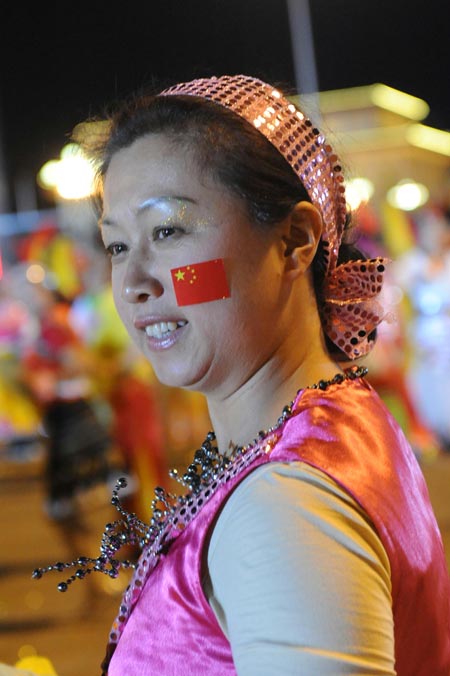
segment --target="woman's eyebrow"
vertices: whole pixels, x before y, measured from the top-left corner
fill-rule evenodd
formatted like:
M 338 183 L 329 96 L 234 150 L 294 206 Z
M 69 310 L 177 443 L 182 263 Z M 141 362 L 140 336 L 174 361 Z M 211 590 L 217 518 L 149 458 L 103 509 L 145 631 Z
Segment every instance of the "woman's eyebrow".
M 99 226 L 99 227 L 108 226 L 112 226 L 116 225 L 115 222 L 109 219 L 105 218 L 100 218 L 98 222 Z
M 193 204 L 197 204 L 196 200 L 192 198 L 185 196 L 180 196 L 174 195 L 172 196 L 164 196 L 152 197 L 145 200 L 138 206 L 137 211 L 139 213 L 147 209 L 168 205 L 172 202 L 187 202 Z
M 139 214 L 148 209 L 169 206 L 171 202 L 177 202 L 197 204 L 197 201 L 192 198 L 185 196 L 179 196 L 176 195 L 172 196 L 164 196 L 152 197 L 145 200 L 140 204 L 138 206 L 136 210 L 137 214 Z M 113 220 L 106 218 L 102 218 L 98 221 L 100 226 L 113 226 L 117 224 Z

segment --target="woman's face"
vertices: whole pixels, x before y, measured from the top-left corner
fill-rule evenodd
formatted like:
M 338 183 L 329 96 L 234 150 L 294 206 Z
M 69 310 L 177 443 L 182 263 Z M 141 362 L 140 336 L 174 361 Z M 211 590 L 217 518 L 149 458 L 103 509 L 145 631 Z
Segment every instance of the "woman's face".
M 112 261 L 112 286 L 117 309 L 131 337 L 151 363 L 159 380 L 166 384 L 227 396 L 250 378 L 279 348 L 282 332 L 289 328 L 284 310 L 289 290 L 283 276 L 284 250 L 280 228 L 262 230 L 251 223 L 242 202 L 204 172 L 200 173 L 190 153 L 162 134 L 145 136 L 113 156 L 104 182 L 104 212 L 101 226 L 103 239 Z M 223 259 L 230 294 L 228 298 L 178 307 L 170 270 L 213 259 Z

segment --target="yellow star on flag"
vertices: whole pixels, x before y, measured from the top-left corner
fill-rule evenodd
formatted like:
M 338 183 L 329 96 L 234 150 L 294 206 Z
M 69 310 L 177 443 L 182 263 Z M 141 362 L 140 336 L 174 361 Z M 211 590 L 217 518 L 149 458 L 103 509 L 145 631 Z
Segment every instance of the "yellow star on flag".
M 184 281 L 185 272 L 178 270 L 175 274 L 177 281 Z

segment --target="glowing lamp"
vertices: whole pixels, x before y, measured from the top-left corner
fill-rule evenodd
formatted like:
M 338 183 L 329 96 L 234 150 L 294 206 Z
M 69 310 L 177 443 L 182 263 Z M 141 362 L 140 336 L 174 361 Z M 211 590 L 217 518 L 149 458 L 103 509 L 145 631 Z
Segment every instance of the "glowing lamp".
M 408 142 L 417 147 L 448 156 L 450 156 L 450 132 L 434 128 L 420 124 L 411 124 L 406 131 L 406 137 Z
M 426 117 L 429 112 L 429 107 L 427 103 L 421 99 L 383 84 L 376 84 L 371 89 L 371 99 L 374 104 L 384 109 L 406 117 L 413 120 L 420 120 Z

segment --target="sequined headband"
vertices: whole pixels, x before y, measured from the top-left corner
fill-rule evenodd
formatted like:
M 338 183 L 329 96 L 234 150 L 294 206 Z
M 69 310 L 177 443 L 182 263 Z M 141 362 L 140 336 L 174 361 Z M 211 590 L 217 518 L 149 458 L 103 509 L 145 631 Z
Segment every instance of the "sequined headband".
M 180 83 L 162 91 L 159 96 L 178 95 L 190 95 L 210 100 L 231 110 L 250 123 L 271 142 L 289 163 L 307 191 L 312 203 L 316 206 L 322 216 L 323 224 L 322 241 L 326 265 L 323 306 L 321 312 L 324 329 L 331 340 L 352 360 L 368 353 L 372 347 L 371 334 L 383 317 L 381 307 L 376 299 L 380 291 L 386 260 L 381 258 L 368 261 L 353 261 L 337 266 L 339 250 L 346 222 L 346 208 L 344 179 L 338 157 L 323 135 L 305 115 L 272 86 L 258 79 L 243 75 L 195 79 L 190 82 Z

